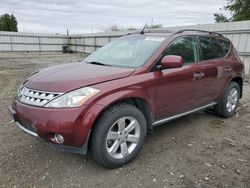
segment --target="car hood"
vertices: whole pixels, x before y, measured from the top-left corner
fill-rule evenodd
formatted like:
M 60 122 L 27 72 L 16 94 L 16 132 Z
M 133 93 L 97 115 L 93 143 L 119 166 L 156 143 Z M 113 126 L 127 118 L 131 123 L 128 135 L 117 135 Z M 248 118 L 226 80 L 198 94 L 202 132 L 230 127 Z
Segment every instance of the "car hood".
M 55 66 L 48 68 L 42 70 L 28 78 L 24 85 L 29 88 L 44 91 L 63 92 L 67 92 L 79 88 L 96 84 L 103 82 L 109 81 L 122 78 L 127 77 L 133 73 L 134 69 L 121 68 L 105 66 L 88 64 L 81 62 L 79 63 L 72 63 Z

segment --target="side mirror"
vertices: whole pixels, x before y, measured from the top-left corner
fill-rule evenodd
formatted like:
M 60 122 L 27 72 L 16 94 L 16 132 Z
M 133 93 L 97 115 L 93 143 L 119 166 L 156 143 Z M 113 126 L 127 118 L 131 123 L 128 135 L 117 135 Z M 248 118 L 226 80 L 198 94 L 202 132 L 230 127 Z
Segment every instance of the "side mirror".
M 167 55 L 163 57 L 161 61 L 161 64 L 162 68 L 178 68 L 182 67 L 184 62 L 182 57 L 181 56 L 173 55 Z

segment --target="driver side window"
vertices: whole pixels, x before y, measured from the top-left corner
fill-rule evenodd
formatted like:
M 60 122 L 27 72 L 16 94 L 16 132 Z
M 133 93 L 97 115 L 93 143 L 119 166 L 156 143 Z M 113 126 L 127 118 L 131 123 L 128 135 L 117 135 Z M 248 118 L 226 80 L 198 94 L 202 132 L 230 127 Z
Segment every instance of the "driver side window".
M 184 65 L 185 64 L 193 63 L 198 61 L 198 45 L 196 40 L 194 36 L 189 36 L 185 37 L 182 37 L 175 40 L 164 52 L 164 56 L 167 55 L 177 55 L 182 57 L 184 61 Z

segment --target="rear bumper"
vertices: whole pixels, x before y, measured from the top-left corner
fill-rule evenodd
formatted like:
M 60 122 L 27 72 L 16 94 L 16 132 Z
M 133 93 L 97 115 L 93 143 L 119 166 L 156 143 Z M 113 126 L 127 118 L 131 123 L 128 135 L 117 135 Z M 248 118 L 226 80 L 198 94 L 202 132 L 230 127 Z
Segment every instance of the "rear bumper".
M 15 99 L 13 103 L 9 108 L 9 111 L 17 126 L 19 128 L 24 132 L 32 136 L 44 141 L 51 146 L 59 150 L 67 151 L 77 153 L 86 154 L 88 146 L 88 140 L 90 133 L 91 128 L 94 123 L 97 114 L 102 107 L 98 105 L 93 105 L 90 110 L 84 107 L 68 109 L 53 109 L 37 107 L 32 106 L 21 103 Z M 65 141 L 61 144 L 58 144 L 54 138 L 56 133 L 62 135 Z

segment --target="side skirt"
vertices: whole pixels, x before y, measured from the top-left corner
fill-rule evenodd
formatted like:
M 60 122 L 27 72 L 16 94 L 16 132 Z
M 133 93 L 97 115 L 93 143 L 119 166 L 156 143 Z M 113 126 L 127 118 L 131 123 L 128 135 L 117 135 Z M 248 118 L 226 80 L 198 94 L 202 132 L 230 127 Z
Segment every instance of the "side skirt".
M 157 126 L 165 123 L 178 118 L 184 116 L 188 115 L 189 114 L 193 113 L 197 111 L 202 110 L 215 105 L 218 103 L 214 102 L 206 105 L 192 110 L 182 113 L 166 118 L 159 120 L 155 121 L 153 124 L 153 126 Z

